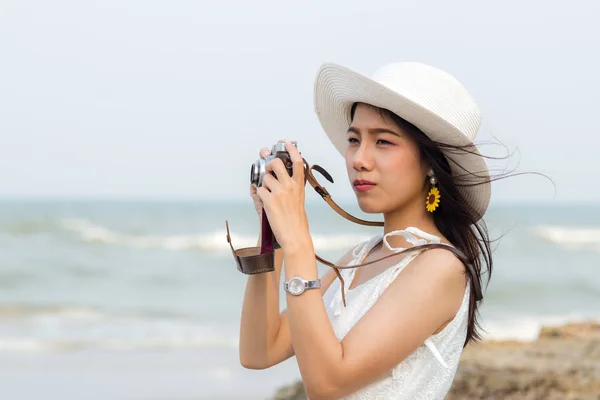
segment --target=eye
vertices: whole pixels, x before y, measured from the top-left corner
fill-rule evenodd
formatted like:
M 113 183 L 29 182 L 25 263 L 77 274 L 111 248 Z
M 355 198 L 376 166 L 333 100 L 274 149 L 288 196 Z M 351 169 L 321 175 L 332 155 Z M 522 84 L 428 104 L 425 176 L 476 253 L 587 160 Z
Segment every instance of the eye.
M 381 140 L 379 140 L 376 142 L 384 145 L 390 145 L 394 144 L 390 142 L 385 140 L 379 139 Z
M 355 138 L 350 137 L 349 139 L 348 137 L 348 142 L 353 144 L 354 143 L 358 143 L 358 140 Z

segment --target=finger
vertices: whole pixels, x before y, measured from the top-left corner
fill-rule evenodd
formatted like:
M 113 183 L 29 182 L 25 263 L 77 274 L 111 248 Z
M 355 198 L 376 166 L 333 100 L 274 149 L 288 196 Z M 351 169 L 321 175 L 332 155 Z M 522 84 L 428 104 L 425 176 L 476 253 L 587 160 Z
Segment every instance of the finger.
M 259 153 L 259 157 L 261 158 L 265 158 L 270 155 L 270 152 L 268 148 L 264 147 L 260 149 Z
M 270 193 L 265 187 L 262 186 L 257 189 L 257 195 L 259 198 L 263 203 L 263 207 L 267 207 L 266 206 L 268 203 Z
M 276 179 L 281 183 L 285 182 L 285 180 L 290 178 L 288 172 L 281 159 L 276 158 L 267 163 L 265 167 L 266 171 L 270 172 L 274 172 L 277 177 Z
M 278 181 L 271 173 L 268 173 L 264 175 L 262 183 L 262 187 L 266 188 L 269 192 L 271 192 L 275 189 L 281 184 Z
M 300 183 L 304 183 L 304 163 L 301 155 L 296 147 L 292 142 L 286 141 L 286 149 L 289 153 L 292 164 L 293 176 L 292 174 L 293 179 Z

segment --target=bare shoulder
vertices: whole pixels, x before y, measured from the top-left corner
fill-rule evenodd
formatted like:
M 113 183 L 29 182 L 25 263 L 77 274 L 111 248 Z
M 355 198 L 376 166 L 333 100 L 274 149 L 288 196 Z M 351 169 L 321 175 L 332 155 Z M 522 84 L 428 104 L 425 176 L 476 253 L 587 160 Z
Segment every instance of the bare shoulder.
M 460 274 L 464 274 L 465 270 L 465 266 L 461 260 L 453 253 L 451 251 L 440 248 L 434 248 L 423 252 L 412 262 L 421 268 L 434 270 L 443 275 L 448 274 L 453 275 Z
M 418 255 L 405 269 L 402 273 L 406 272 L 407 278 L 416 283 L 425 285 L 432 289 L 437 288 L 448 294 L 455 293 L 458 295 L 463 293 L 466 283 L 466 268 L 462 261 L 450 251 L 436 248 L 427 250 Z
M 387 290 L 387 297 L 392 299 L 389 303 L 389 308 L 399 313 L 406 312 L 400 305 L 407 301 L 415 307 L 420 307 L 421 309 L 436 310 L 436 318 L 439 323 L 430 334 L 440 332 L 449 321 L 453 319 L 463 300 L 467 282 L 465 265 L 450 251 L 436 248 L 424 251 L 409 263 L 401 272 L 399 277 L 392 282 Z

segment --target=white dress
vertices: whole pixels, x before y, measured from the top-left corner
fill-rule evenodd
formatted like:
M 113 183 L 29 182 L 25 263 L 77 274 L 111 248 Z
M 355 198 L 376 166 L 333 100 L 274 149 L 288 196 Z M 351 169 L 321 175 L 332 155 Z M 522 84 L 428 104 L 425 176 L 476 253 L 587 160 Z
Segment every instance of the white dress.
M 426 399 L 430 400 L 444 399 L 452 384 L 463 348 L 467 331 L 470 285 L 467 284 L 461 305 L 453 320 L 440 332 L 431 336 L 417 349 L 384 376 L 345 398 L 346 399 Z M 340 341 L 375 303 L 383 292 L 406 265 L 421 252 L 414 252 L 383 272 L 353 289 L 348 290 L 354 276 L 355 269 L 344 269 L 340 270 L 345 282 L 345 294 L 347 307 L 343 306 L 339 279 L 335 279 L 323 297 L 334 332 Z M 440 238 L 426 233 L 414 227 L 410 227 L 405 230 L 391 232 L 386 235 L 379 233 L 354 249 L 354 258 L 349 264 L 355 265 L 361 263 L 372 248 L 382 241 L 390 250 L 399 251 L 400 249 L 390 247 L 387 241 L 388 235 L 402 235 L 409 244 L 416 245 L 440 242 Z

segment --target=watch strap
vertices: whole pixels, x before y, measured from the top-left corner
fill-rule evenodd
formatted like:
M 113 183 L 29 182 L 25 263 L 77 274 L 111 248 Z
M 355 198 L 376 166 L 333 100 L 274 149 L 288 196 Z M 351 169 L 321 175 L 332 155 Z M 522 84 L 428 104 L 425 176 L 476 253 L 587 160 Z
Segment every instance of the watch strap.
M 321 287 L 321 283 L 320 279 L 316 279 L 318 280 L 311 280 L 305 281 L 305 288 L 308 289 L 314 289 L 319 288 Z

